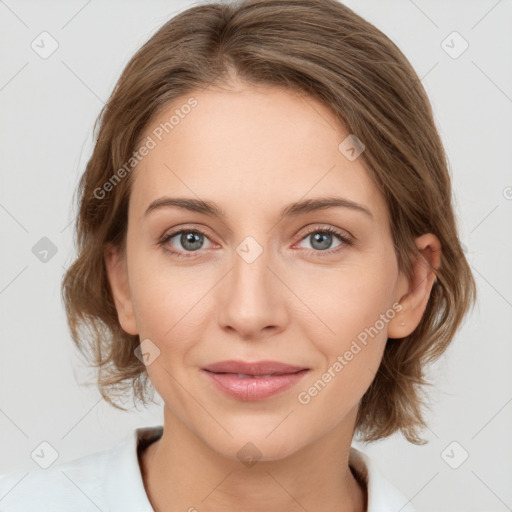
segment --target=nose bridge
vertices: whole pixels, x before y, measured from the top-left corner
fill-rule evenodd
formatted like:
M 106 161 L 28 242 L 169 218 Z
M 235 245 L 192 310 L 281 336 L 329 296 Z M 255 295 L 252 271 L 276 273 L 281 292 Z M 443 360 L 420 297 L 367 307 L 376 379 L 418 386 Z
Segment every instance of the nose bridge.
M 223 297 L 220 303 L 219 319 L 224 327 L 229 325 L 245 335 L 256 335 L 259 330 L 269 326 L 282 326 L 284 305 L 281 301 L 282 297 L 282 291 L 275 277 L 268 267 L 272 266 L 272 255 L 264 240 L 260 237 L 262 244 L 253 236 L 247 236 L 235 249 L 232 272 L 224 285 L 222 292 Z
M 272 258 L 267 244 L 259 236 L 261 243 L 253 236 L 247 236 L 235 249 L 236 255 L 234 255 L 233 262 L 232 296 L 237 298 L 240 303 L 248 307 L 261 307 L 262 303 L 269 304 L 270 280 L 271 273 L 268 268 Z

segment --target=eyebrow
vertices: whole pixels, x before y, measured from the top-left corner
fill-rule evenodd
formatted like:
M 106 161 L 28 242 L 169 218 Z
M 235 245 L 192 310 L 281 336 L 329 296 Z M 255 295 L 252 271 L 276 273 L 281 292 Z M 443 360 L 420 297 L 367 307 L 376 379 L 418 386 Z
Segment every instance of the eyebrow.
M 279 221 L 286 217 L 293 217 L 315 211 L 336 207 L 340 207 L 352 209 L 363 213 L 372 219 L 374 218 L 370 210 L 364 206 L 353 201 L 339 197 L 326 197 L 305 200 L 289 204 L 280 211 L 278 219 Z M 225 219 L 226 215 L 225 211 L 213 202 L 190 198 L 182 198 L 162 197 L 153 201 L 147 209 L 144 215 L 145 216 L 158 209 L 172 207 L 176 207 L 191 211 L 200 213 Z

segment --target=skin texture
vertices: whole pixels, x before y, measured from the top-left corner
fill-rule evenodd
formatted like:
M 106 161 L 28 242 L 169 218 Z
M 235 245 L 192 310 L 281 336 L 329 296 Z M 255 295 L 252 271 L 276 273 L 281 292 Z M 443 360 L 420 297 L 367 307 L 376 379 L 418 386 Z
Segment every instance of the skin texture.
M 435 277 L 424 262 L 438 268 L 441 248 L 436 236 L 427 233 L 415 241 L 423 255 L 415 262 L 413 279 L 409 280 L 398 270 L 385 202 L 359 158 L 351 162 L 337 148 L 349 134 L 328 108 L 315 100 L 287 90 L 232 82 L 229 87 L 204 89 L 193 94 L 199 104 L 138 164 L 130 200 L 126 256 L 109 247 L 104 254 L 120 323 L 125 331 L 150 340 L 161 352 L 147 368 L 151 382 L 164 402 L 164 434 L 143 453 L 141 462 L 147 494 L 156 512 L 182 511 L 194 507 L 200 511 L 366 511 L 366 488 L 357 483 L 349 468 L 348 459 L 359 402 L 377 372 L 388 337 L 401 338 L 413 332 L 423 315 Z M 274 360 L 311 368 L 298 386 L 263 401 L 245 402 L 228 397 L 214 387 L 201 369 L 206 364 L 229 359 Z M 319 379 L 362 331 L 398 302 L 403 307 L 308 404 L 301 404 L 296 397 Z M 292 202 L 326 196 L 344 197 L 365 206 L 374 216 L 341 206 L 278 220 L 279 210 Z M 149 203 L 165 195 L 215 201 L 226 213 L 225 219 L 173 207 L 158 209 L 145 216 Z M 161 246 L 157 242 L 165 235 L 184 229 L 205 231 L 202 247 L 195 251 L 180 242 L 180 233 Z M 312 236 L 330 226 L 355 239 L 351 246 L 333 236 L 327 250 L 339 251 L 326 255 Z M 235 251 L 248 235 L 255 239 L 263 252 L 250 264 Z M 251 467 L 242 464 L 236 454 L 248 441 L 258 448 L 261 459 Z M 145 136 L 188 100 L 189 95 L 170 105 L 146 128 Z M 185 257 L 176 257 L 165 249 L 179 250 Z

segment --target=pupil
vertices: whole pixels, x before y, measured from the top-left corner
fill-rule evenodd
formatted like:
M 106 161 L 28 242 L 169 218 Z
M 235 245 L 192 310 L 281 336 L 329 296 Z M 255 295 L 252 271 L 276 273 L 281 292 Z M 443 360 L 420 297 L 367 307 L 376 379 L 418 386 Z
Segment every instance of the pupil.
M 194 251 L 200 249 L 202 245 L 201 234 L 189 232 L 182 234 L 180 242 L 181 242 L 184 248 L 190 250 Z
M 331 235 L 327 233 L 317 233 L 313 235 L 313 240 L 312 247 L 322 250 L 328 249 L 330 245 L 331 239 L 330 241 Z M 318 245 L 315 247 L 315 245 L 318 241 Z

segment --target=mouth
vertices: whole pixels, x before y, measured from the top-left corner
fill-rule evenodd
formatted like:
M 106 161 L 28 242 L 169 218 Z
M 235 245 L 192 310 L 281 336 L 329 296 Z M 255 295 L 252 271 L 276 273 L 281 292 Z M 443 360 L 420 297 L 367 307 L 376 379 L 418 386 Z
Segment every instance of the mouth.
M 237 373 L 237 374 L 226 372 L 210 372 L 219 375 L 229 375 L 242 379 L 248 379 L 252 378 L 256 379 L 272 377 L 283 375 L 294 375 L 292 374 L 297 373 L 299 372 L 287 373 L 276 373 L 264 375 L 257 375 L 247 374 Z M 305 370 L 301 370 L 299 371 L 303 371 Z
M 280 394 L 294 386 L 311 370 L 308 368 L 271 361 L 264 361 L 253 363 L 249 363 L 241 361 L 225 361 L 202 368 L 203 372 L 218 390 L 222 391 L 230 397 L 238 400 L 249 401 L 259 401 Z

